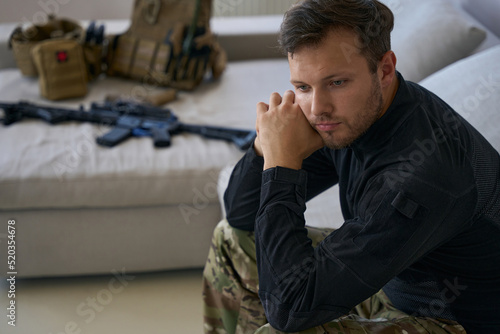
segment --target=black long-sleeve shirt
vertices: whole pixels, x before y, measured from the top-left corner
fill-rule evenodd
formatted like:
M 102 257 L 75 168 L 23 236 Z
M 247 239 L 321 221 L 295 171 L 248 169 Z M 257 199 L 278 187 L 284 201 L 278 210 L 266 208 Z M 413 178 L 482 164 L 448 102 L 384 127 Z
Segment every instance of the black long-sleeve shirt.
M 271 325 L 285 331 L 297 331 L 316 326 L 346 314 L 350 309 L 382 288 L 397 308 L 413 315 L 456 320 L 465 327 L 468 333 L 500 333 L 500 156 L 483 136 L 438 97 L 416 84 L 405 81 L 399 73 L 400 86 L 390 108 L 368 131 L 348 148 L 340 150 L 323 148 L 306 159 L 300 171 L 277 167 L 262 172 L 263 160 L 250 149 L 234 169 L 224 198 L 228 221 L 233 227 L 255 231 L 259 278 L 259 294 Z M 345 222 L 314 249 L 306 233 L 304 216 L 305 202 L 338 182 L 341 206 Z

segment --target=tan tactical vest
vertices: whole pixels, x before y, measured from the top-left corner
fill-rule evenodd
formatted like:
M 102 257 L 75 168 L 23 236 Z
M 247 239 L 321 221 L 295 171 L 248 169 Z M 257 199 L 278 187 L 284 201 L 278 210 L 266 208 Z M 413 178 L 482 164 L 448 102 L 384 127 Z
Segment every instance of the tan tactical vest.
M 124 76 L 145 82 L 154 82 L 161 86 L 168 86 L 180 89 L 189 90 L 193 89 L 201 83 L 207 71 L 211 71 L 214 78 L 218 78 L 226 67 L 226 54 L 220 47 L 210 29 L 210 21 L 212 5 L 212 0 L 136 0 L 134 4 L 131 26 L 124 34 L 117 36 L 110 41 L 108 75 Z

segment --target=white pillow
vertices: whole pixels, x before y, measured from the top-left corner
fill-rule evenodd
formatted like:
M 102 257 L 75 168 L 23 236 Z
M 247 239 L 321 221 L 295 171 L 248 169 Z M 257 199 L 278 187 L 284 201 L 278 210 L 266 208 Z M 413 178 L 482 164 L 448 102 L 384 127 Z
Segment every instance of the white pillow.
M 398 59 L 397 68 L 407 80 L 418 82 L 429 75 L 446 66 L 471 54 L 473 50 L 477 48 L 486 37 L 486 32 L 481 29 L 474 22 L 460 13 L 449 0 L 382 0 L 395 14 L 395 25 L 392 35 L 392 47 Z
M 500 45 L 489 49 L 453 64 L 423 80 L 420 84 L 435 93 L 439 96 L 459 113 L 470 123 L 483 134 L 500 153 Z

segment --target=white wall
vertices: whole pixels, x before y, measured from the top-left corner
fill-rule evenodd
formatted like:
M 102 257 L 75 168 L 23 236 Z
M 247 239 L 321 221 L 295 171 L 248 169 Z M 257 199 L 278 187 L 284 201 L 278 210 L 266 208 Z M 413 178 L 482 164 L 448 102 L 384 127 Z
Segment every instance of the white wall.
M 0 0 L 0 23 L 5 22 L 25 22 L 38 23 L 45 22 L 46 17 L 46 13 L 54 13 L 58 16 L 79 20 L 127 19 L 130 18 L 134 0 Z M 285 12 L 295 0 L 213 0 L 213 10 L 214 16 L 229 16 L 265 14 L 279 14 Z
M 121 19 L 130 17 L 133 0 L 1 0 L 0 5 L 0 22 L 27 22 L 36 23 L 45 22 L 47 13 L 54 13 L 58 16 L 68 17 L 77 20 Z
M 54 13 L 59 16 L 80 20 L 126 19 L 130 18 L 134 0 L 0 0 L 0 22 L 13 22 L 36 23 L 45 22 L 46 13 Z M 214 16 L 225 16 L 261 14 L 264 10 L 269 14 L 276 14 L 283 13 L 295 0 L 214 0 Z M 475 16 L 500 37 L 500 0 L 449 0 L 455 3 L 461 3 L 468 12 Z

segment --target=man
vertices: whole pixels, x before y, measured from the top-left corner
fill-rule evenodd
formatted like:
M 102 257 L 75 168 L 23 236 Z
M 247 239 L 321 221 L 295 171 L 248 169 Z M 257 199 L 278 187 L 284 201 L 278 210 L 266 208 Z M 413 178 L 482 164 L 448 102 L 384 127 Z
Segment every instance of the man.
M 396 58 L 390 47 L 390 35 L 393 25 L 393 15 L 387 7 L 375 0 L 305 0 L 288 10 L 281 28 L 280 45 L 288 55 L 292 83 L 296 90 L 271 95 L 269 102 L 257 104 L 257 137 L 253 146 L 235 167 L 225 194 L 227 220 L 216 228 L 204 275 L 205 329 L 206 333 L 274 333 L 278 331 L 315 333 L 500 333 L 500 158 L 498 152 L 469 124 L 436 96 L 416 84 L 407 81 L 395 70 Z M 325 232 L 306 228 L 303 214 L 306 201 L 338 182 L 344 223 L 338 230 Z

